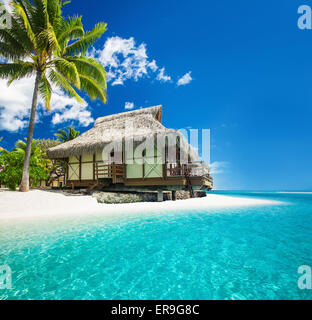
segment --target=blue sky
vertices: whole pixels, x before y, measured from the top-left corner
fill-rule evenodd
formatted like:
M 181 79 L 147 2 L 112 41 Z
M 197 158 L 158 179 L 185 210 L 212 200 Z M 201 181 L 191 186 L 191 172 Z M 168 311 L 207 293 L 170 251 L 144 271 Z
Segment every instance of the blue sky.
M 40 108 L 34 138 L 49 138 L 58 129 L 70 124 L 84 131 L 92 126 L 92 118 L 124 111 L 126 102 L 133 103 L 136 108 L 163 104 L 163 125 L 173 128 L 211 128 L 211 160 L 214 164 L 216 188 L 221 189 L 312 190 L 312 152 L 311 148 L 312 134 L 311 130 L 312 110 L 312 30 L 301 30 L 297 27 L 298 7 L 303 4 L 312 5 L 312 1 L 232 1 L 228 0 L 208 1 L 144 0 L 86 1 L 75 0 L 63 10 L 66 15 L 81 14 L 87 30 L 100 20 L 108 23 L 108 30 L 96 45 L 93 54 L 103 62 L 112 77 L 108 85 L 108 101 L 106 105 L 86 99 L 86 104 L 82 109 L 75 106 L 60 107 L 63 97 L 55 101 L 56 109 L 49 114 Z M 18 101 L 9 101 L 13 95 L 0 83 L 0 136 L 4 136 L 4 147 L 11 148 L 17 139 L 26 136 L 25 123 L 28 114 L 21 112 L 23 97 Z M 123 50 L 126 57 L 113 55 L 116 48 Z M 178 80 L 187 75 L 183 85 L 178 85 Z M 112 57 L 118 57 L 117 67 L 114 67 Z M 128 68 L 121 65 L 128 58 Z M 10 110 L 10 118 L 3 115 Z M 18 103 L 22 103 L 19 108 L 14 109 Z M 24 95 L 26 89 L 21 84 Z

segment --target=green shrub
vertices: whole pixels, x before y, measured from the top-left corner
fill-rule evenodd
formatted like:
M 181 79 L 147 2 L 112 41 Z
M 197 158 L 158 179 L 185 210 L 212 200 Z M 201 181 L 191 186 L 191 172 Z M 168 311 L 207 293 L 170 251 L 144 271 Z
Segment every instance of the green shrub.
M 23 147 L 24 142 L 20 141 L 16 144 L 17 148 L 10 152 L 6 151 L 2 151 L 0 154 L 0 180 L 3 184 L 7 185 L 10 190 L 16 190 L 21 181 L 23 168 L 23 163 L 25 155 L 25 151 Z M 34 142 L 32 146 L 31 154 L 29 171 L 30 185 L 35 186 L 43 179 L 47 179 L 49 176 L 46 170 L 47 159 L 43 158 L 43 154 L 38 146 Z

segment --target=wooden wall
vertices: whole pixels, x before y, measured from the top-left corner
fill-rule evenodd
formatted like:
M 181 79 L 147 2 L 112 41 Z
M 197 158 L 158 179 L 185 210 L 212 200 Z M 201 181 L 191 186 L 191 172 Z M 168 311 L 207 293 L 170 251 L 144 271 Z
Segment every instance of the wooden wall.
M 109 154 L 102 154 L 101 152 L 97 152 L 95 155 L 91 154 L 84 154 L 81 156 L 73 156 L 69 158 L 68 167 L 68 171 L 67 180 L 72 181 L 95 180 L 95 166 L 94 161 L 99 164 L 101 164 L 109 159 Z M 164 173 L 163 170 L 162 158 L 155 147 L 154 155 L 147 155 L 143 154 L 140 156 L 132 159 L 134 164 L 126 164 L 126 179 L 147 178 L 162 178 Z M 98 177 L 103 178 L 108 177 L 107 173 L 103 173 Z M 133 157 L 133 155 L 129 155 Z M 138 163 L 135 161 L 139 161 Z

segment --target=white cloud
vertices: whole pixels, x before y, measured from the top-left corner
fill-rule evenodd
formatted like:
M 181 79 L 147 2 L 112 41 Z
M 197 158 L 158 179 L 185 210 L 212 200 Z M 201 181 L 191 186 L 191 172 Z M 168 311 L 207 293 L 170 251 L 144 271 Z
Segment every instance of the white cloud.
M 15 131 L 22 128 L 26 126 L 27 124 L 26 118 L 29 112 L 31 103 L 31 92 L 33 92 L 34 84 L 34 79 L 33 78 L 29 79 L 25 79 L 24 81 L 18 81 L 14 83 L 9 87 L 7 87 L 7 81 L 0 79 L 0 93 L 1 91 L 0 100 L 0 130 Z
M 156 72 L 158 68 L 158 67 L 155 60 L 154 60 L 148 64 L 148 67 L 154 72 Z
M 130 110 L 134 109 L 134 103 L 132 102 L 127 102 L 126 101 L 125 106 L 124 108 L 127 110 Z
M 159 71 L 159 72 L 156 79 L 162 82 L 166 82 L 171 81 L 171 77 L 165 74 L 165 68 L 161 68 Z
M 91 112 L 85 109 L 86 108 L 82 105 L 74 105 L 69 108 L 64 110 L 64 112 L 54 114 L 53 118 L 52 119 L 52 123 L 56 125 L 57 124 L 68 121 L 73 120 L 75 120 L 79 122 L 81 126 L 87 126 L 91 124 L 94 120 L 92 117 Z
M 219 174 L 224 172 L 230 165 L 230 163 L 225 161 L 218 161 L 214 162 L 209 165 L 210 169 L 210 174 Z
M 184 76 L 179 79 L 178 78 L 177 84 L 178 86 L 190 84 L 189 83 L 193 80 L 191 76 L 191 71 L 189 71 L 189 72 L 184 75 Z
M 88 105 L 85 101 L 81 104 L 77 102 L 74 98 L 65 95 L 61 89 L 55 89 L 52 96 L 51 103 L 51 110 L 53 113 L 56 112 L 53 116 L 52 121 L 53 124 L 58 124 L 62 122 L 71 121 L 78 121 L 81 126 L 87 126 L 91 124 L 94 120 L 91 113 L 88 109 Z
M 119 85 L 123 84 L 125 80 L 133 78 L 136 81 L 148 73 L 148 67 L 149 63 L 146 51 L 146 45 L 143 43 L 138 46 L 137 47 L 134 38 L 124 39 L 117 36 L 107 39 L 102 50 L 95 50 L 90 54 L 93 56 L 107 69 L 107 80 L 112 82 L 113 85 Z
M 97 59 L 105 68 L 107 72 L 107 81 L 111 83 L 113 86 L 118 85 L 123 85 L 126 80 L 132 79 L 136 81 L 144 77 L 146 77 L 156 73 L 159 69 L 155 60 L 150 60 L 147 54 L 146 44 L 144 43 L 137 45 L 133 37 L 128 39 L 124 39 L 118 36 L 107 38 L 103 48 L 99 50 L 93 49 L 91 56 Z M 164 75 L 164 70 L 161 69 L 156 78 L 157 80 L 164 81 L 168 81 L 172 78 Z M 163 78 L 160 76 L 163 75 Z
M 144 77 L 151 77 L 162 82 L 171 82 L 171 77 L 165 73 L 165 67 L 159 68 L 156 61 L 148 57 L 145 43 L 137 44 L 133 37 L 126 39 L 116 36 L 107 39 L 102 50 L 93 49 L 91 55 L 101 62 L 107 72 L 107 80 L 113 85 L 123 85 L 126 80 L 132 79 L 136 81 Z M 34 85 L 34 77 L 17 81 L 7 88 L 7 80 L 0 79 L 0 130 L 16 131 L 27 127 L 31 104 Z M 51 103 L 52 124 L 58 124 L 65 121 L 78 121 L 79 125 L 83 126 L 87 126 L 94 121 L 85 101 L 81 106 L 75 99 L 64 94 L 62 90 L 54 88 Z M 190 72 L 178 80 L 178 85 L 186 84 L 191 78 Z M 42 117 L 49 113 L 40 111 L 43 110 L 42 103 L 38 109 L 36 121 L 40 121 Z M 135 106 L 130 103 L 125 105 L 125 109 L 130 110 Z
M 25 128 L 28 124 L 35 79 L 33 77 L 13 82 L 8 88 L 7 81 L 3 79 L 0 79 L 0 130 L 16 131 Z M 88 106 L 86 102 L 79 104 L 75 99 L 65 95 L 61 89 L 54 88 L 51 103 L 51 113 L 53 116 L 52 123 L 55 124 L 65 121 L 74 120 L 78 121 L 80 125 L 87 126 L 94 121 L 90 113 L 87 109 Z M 36 118 L 37 122 L 40 121 L 40 112 L 37 112 Z M 43 108 L 42 101 L 39 100 L 40 107 L 39 105 L 38 111 Z

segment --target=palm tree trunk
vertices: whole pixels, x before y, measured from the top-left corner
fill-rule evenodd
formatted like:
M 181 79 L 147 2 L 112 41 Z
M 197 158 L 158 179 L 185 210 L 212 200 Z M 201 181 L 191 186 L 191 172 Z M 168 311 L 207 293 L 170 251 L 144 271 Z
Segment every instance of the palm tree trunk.
M 24 192 L 28 192 L 29 190 L 29 166 L 31 153 L 31 149 L 33 137 L 33 133 L 35 121 L 36 111 L 38 98 L 39 86 L 42 72 L 38 71 L 37 72 L 35 84 L 33 95 L 31 111 L 29 124 L 27 142 L 23 167 L 23 173 L 21 182 L 19 187 L 19 191 Z

